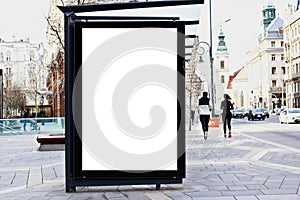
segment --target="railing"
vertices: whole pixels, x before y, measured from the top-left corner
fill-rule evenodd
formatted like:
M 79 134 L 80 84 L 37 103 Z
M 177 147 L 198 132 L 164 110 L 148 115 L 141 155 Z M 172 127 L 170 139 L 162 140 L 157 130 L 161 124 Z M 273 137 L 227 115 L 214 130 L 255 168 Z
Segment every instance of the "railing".
M 300 77 L 300 72 L 299 72 L 292 74 L 292 78 L 296 78 Z
M 282 87 L 270 87 L 269 90 L 271 92 L 281 92 L 282 91 Z
M 10 135 L 10 134 L 14 135 L 21 134 L 64 134 L 65 132 L 65 118 L 20 118 L 16 119 L 0 119 L 0 135 Z

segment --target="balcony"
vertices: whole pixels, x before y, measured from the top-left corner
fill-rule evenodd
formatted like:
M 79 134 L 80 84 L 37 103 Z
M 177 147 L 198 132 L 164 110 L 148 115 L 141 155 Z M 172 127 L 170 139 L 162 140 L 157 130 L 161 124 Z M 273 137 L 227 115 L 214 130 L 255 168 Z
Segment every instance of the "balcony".
M 269 90 L 269 92 L 276 93 L 281 93 L 282 91 L 282 87 L 270 87 Z
M 300 76 L 300 72 L 296 72 L 298 73 L 293 73 L 292 76 L 293 80 L 295 78 L 299 78 Z

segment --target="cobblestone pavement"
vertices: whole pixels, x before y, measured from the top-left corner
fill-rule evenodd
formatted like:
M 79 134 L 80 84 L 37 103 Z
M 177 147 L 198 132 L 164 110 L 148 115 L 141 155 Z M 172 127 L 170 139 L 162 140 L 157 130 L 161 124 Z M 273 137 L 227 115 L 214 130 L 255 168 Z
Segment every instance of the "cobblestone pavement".
M 219 128 L 210 128 L 208 140 L 204 140 L 201 131 L 187 131 L 187 176 L 182 185 L 162 185 L 161 190 L 155 190 L 155 185 L 100 187 L 78 187 L 76 193 L 65 193 L 64 184 L 64 151 L 38 151 L 38 145 L 34 135 L 28 135 L 0 136 L 0 199 L 20 199 L 24 200 L 45 199 L 57 200 L 64 199 L 92 199 L 121 200 L 125 199 L 136 200 L 205 200 L 219 199 L 224 200 L 276 200 L 286 200 L 300 199 L 299 185 L 300 181 L 300 153 L 285 149 L 281 146 L 277 146 L 234 131 L 232 139 L 224 139 Z M 199 130 L 199 126 L 192 129 Z

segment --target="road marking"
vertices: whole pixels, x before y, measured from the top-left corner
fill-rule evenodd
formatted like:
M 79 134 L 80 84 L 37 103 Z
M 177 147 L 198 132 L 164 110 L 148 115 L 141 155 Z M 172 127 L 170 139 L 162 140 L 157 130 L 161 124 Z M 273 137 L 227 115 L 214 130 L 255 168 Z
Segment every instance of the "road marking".
M 260 151 L 258 152 L 249 159 L 252 160 L 257 160 L 257 161 L 261 159 L 261 158 L 265 155 L 270 151 L 263 150 L 265 151 Z
M 275 146 L 279 147 L 280 148 L 288 150 L 293 152 L 300 153 L 300 149 L 298 149 L 284 145 L 277 143 L 269 141 L 255 137 L 245 134 L 241 133 L 238 133 L 246 137 L 256 140 L 260 142 L 269 144 Z
M 144 195 L 148 197 L 152 200 L 172 200 L 172 199 L 160 192 L 155 192 L 151 193 L 147 193 Z

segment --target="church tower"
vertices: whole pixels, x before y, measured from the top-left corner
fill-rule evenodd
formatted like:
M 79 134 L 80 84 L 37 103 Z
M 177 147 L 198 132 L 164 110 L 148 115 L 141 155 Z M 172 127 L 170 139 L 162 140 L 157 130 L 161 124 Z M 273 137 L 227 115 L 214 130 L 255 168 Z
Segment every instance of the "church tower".
M 223 99 L 223 94 L 227 92 L 230 96 L 230 93 L 227 88 L 229 80 L 230 71 L 229 70 L 229 54 L 228 49 L 226 45 L 224 32 L 223 31 L 221 26 L 220 32 L 218 38 L 218 44 L 217 49 L 215 55 L 215 59 L 214 63 L 216 72 L 215 80 L 216 92 L 216 107 L 218 108 L 220 104 Z
M 269 2 L 268 6 L 263 7 L 262 12 L 263 18 L 262 22 L 263 26 L 264 31 L 265 30 L 271 22 L 275 19 L 276 15 L 276 10 L 275 6 L 270 3 Z

